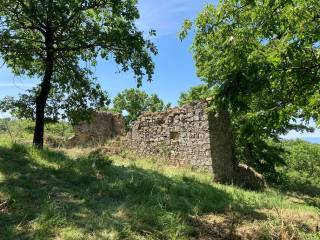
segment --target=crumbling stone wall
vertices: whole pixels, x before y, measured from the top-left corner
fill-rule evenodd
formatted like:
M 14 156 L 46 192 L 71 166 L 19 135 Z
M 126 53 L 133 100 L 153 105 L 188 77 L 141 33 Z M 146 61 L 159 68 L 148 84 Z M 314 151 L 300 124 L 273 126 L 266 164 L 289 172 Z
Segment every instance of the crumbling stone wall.
M 179 108 L 170 109 L 166 112 L 150 113 L 143 114 L 134 124 L 129 134 L 131 149 L 143 154 L 151 154 L 162 155 L 168 159 L 172 165 L 186 165 L 201 169 L 212 170 L 212 167 L 218 164 L 213 164 L 213 159 L 219 162 L 221 156 L 225 154 L 224 161 L 232 161 L 232 153 L 225 153 L 233 150 L 226 145 L 232 139 L 226 139 L 229 135 L 224 136 L 223 131 L 227 128 L 223 128 L 224 122 L 218 124 L 221 129 L 212 127 L 221 119 L 216 119 L 215 115 L 206 113 L 207 104 L 202 101 L 197 101 L 192 104 Z M 214 136 L 219 136 L 219 140 L 217 137 L 211 137 L 211 127 L 214 131 L 221 132 L 220 134 L 214 134 Z M 216 141 L 221 141 L 222 143 L 215 147 Z M 225 149 L 222 148 L 225 143 Z M 223 153 L 218 152 L 223 151 Z
M 124 123 L 121 114 L 117 114 L 103 111 L 98 111 L 93 113 L 92 117 L 90 122 L 84 121 L 74 127 L 75 135 L 71 140 L 70 138 L 68 145 L 70 146 L 81 145 L 83 146 L 95 144 L 102 143 L 109 139 L 111 139 L 117 136 L 125 135 L 124 127 Z
M 262 188 L 266 185 L 263 177 L 248 166 L 240 165 L 234 161 L 231 122 L 228 111 L 223 110 L 207 113 L 207 103 L 203 101 L 197 101 L 189 105 L 179 108 L 170 109 L 164 112 L 150 113 L 146 113 L 139 117 L 128 133 L 124 141 L 129 148 L 139 153 L 146 155 L 159 155 L 164 157 L 170 164 L 180 166 L 191 166 L 195 168 L 206 170 L 213 171 L 215 180 L 224 183 L 233 183 L 254 189 Z M 80 145 L 86 145 L 104 142 L 105 140 L 124 135 L 124 125 L 122 115 L 105 112 L 94 112 L 91 123 L 83 122 L 75 127 L 75 135 L 69 142 L 69 146 Z

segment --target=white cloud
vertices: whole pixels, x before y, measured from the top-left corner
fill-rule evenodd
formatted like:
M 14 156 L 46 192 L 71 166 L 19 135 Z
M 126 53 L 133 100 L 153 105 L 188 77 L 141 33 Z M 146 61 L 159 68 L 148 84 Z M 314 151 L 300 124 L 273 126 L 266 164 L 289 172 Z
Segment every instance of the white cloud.
M 199 0 L 160 0 L 156 1 L 152 0 L 141 0 L 139 3 L 139 7 L 141 18 L 137 22 L 138 27 L 144 31 L 148 31 L 151 29 L 156 29 L 158 37 L 169 35 L 177 35 L 181 28 L 184 20 L 188 18 L 193 19 L 197 14 L 205 5 L 209 1 Z

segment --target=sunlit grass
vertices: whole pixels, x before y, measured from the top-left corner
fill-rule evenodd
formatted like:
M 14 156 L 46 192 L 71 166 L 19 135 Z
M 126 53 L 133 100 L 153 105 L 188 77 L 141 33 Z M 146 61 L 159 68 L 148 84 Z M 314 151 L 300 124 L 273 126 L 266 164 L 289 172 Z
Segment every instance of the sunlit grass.
M 26 145 L 12 144 L 9 139 L 1 138 L 0 143 L 0 204 L 5 203 L 0 209 L 0 239 L 139 239 L 197 239 L 202 233 L 201 227 L 193 225 L 192 218 L 210 215 L 227 216 L 234 213 L 241 219 L 258 219 L 261 227 L 271 224 L 277 225 L 275 218 L 268 214 L 276 208 L 303 214 L 307 213 L 315 218 L 319 216 L 319 209 L 313 205 L 306 202 L 281 193 L 275 189 L 268 189 L 263 192 L 256 192 L 248 191 L 232 186 L 227 186 L 213 183 L 211 174 L 190 169 L 165 166 L 161 159 L 140 157 L 128 151 L 123 151 L 118 155 L 107 157 L 97 153 L 92 154 L 90 149 L 76 149 L 56 151 L 46 149 L 41 151 Z M 312 238 L 319 236 L 314 232 L 305 232 L 297 227 L 299 234 Z

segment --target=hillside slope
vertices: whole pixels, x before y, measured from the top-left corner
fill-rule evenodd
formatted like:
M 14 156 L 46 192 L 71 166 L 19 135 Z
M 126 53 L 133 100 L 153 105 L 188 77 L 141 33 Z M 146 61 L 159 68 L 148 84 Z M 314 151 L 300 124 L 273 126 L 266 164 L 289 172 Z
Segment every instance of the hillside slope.
M 197 172 L 186 168 L 164 167 L 156 158 L 145 159 L 125 151 L 115 155 L 107 156 L 90 149 L 76 149 L 60 151 L 48 150 L 39 151 L 25 145 L 12 144 L 7 140 L 1 139 L 0 147 L 0 239 L 147 239 L 320 239 L 319 227 L 320 215 L 319 206 L 308 197 L 293 196 L 271 189 L 261 192 L 246 191 L 232 186 L 226 186 L 212 183 L 212 177 L 209 173 Z

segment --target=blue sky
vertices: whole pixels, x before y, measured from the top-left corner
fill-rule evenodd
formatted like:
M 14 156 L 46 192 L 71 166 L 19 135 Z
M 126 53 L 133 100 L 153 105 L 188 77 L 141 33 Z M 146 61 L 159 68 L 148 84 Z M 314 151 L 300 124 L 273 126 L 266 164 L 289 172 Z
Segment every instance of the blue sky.
M 193 20 L 196 16 L 206 4 L 211 2 L 215 3 L 218 1 L 192 0 L 140 0 L 139 6 L 141 17 L 137 22 L 137 26 L 146 32 L 153 28 L 157 31 L 157 35 L 153 40 L 158 47 L 159 53 L 154 59 L 156 66 L 153 82 L 150 83 L 144 82 L 142 89 L 150 93 L 157 93 L 162 99 L 175 105 L 179 97 L 180 93 L 187 90 L 191 87 L 202 83 L 197 77 L 192 55 L 189 49 L 192 42 L 192 36 L 181 42 L 177 36 L 186 17 Z M 118 73 L 118 67 L 113 63 L 99 60 L 95 73 L 104 89 L 113 97 L 119 92 L 127 88 L 135 87 L 136 84 L 131 73 Z M 0 99 L 5 96 L 9 95 L 14 96 L 36 85 L 38 80 L 22 77 L 14 77 L 9 70 L 3 66 L 0 70 Z M 320 137 L 320 130 L 313 133 L 304 133 L 304 134 L 292 132 L 286 136 L 286 138 L 307 137 Z
M 178 39 L 178 33 L 185 19 L 189 18 L 193 19 L 201 10 L 208 1 L 200 0 L 160 0 L 156 1 L 152 0 L 139 0 L 139 8 L 141 17 L 137 22 L 137 26 L 142 30 L 148 33 L 151 28 L 157 30 L 157 35 L 153 40 L 158 48 L 159 53 L 154 59 L 156 67 L 152 83 L 144 82 L 142 89 L 150 93 L 157 93 L 162 99 L 175 105 L 181 92 L 188 90 L 190 87 L 201 83 L 197 77 L 192 56 L 189 50 L 192 41 L 191 37 L 182 42 Z M 118 67 L 113 63 L 99 60 L 95 73 L 104 89 L 113 97 L 119 92 L 127 88 L 136 87 L 136 83 L 131 73 L 118 73 Z M 0 98 L 6 95 L 16 95 L 37 84 L 36 80 L 23 77 L 14 77 L 7 68 L 3 67 L 0 70 Z

